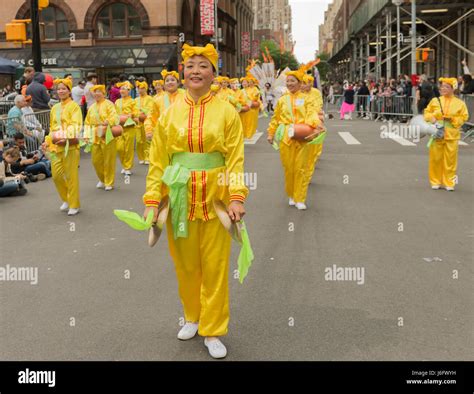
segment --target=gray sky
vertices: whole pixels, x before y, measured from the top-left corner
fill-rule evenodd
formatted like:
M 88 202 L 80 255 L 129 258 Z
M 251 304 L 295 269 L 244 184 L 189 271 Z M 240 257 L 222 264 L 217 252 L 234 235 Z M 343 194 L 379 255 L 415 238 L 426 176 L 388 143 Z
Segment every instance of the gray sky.
M 318 27 L 324 20 L 324 13 L 327 9 L 328 4 L 332 2 L 331 0 L 290 0 L 289 2 L 292 8 L 292 23 L 293 39 L 296 40 L 295 55 L 299 62 L 307 62 L 314 59 L 314 52 L 319 47 L 318 38 Z

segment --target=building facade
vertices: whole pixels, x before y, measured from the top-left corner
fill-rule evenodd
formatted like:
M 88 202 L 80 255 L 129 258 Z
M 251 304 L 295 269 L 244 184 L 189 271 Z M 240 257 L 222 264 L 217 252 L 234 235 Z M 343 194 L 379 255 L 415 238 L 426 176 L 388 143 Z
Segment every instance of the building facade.
M 44 68 L 56 75 L 70 71 L 76 77 L 90 71 L 98 72 L 102 80 L 107 80 L 111 77 L 123 73 L 138 75 L 145 75 L 150 79 L 158 79 L 162 68 L 177 69 L 180 45 L 179 38 L 183 33 L 185 42 L 197 44 L 205 44 L 211 41 L 212 37 L 200 35 L 200 0 L 49 0 L 49 7 L 41 11 L 42 53 Z M 218 5 L 218 21 L 221 37 L 219 44 L 221 73 L 234 75 L 237 71 L 238 64 L 246 60 L 238 51 L 238 32 L 245 24 L 249 25 L 254 21 L 248 0 L 219 0 Z M 3 5 L 3 11 L 0 15 L 0 55 L 27 65 L 31 63 L 31 46 L 20 47 L 16 44 L 5 41 L 5 24 L 14 19 L 24 19 L 30 16 L 30 1 L 12 0 Z
M 398 73 L 411 76 L 411 1 L 402 1 L 399 10 L 400 18 L 397 23 L 397 7 L 392 0 L 334 0 L 326 12 L 324 24 L 320 26 L 320 35 L 319 39 L 320 51 L 329 53 L 332 78 L 356 80 L 368 79 L 395 78 Z M 442 76 L 455 76 L 463 74 L 461 60 L 466 59 L 472 72 L 474 68 L 474 9 L 472 1 L 462 0 L 416 0 L 416 18 L 417 48 L 430 54 L 424 59 L 420 58 L 416 65 L 416 74 L 425 74 L 430 77 L 438 78 Z M 400 62 L 397 57 L 398 47 L 400 48 Z M 397 26 L 399 26 L 401 35 L 397 37 Z
M 293 52 L 294 43 L 292 35 L 292 12 L 288 0 L 252 0 L 253 5 L 254 23 L 254 34 L 256 39 L 260 41 L 270 39 L 275 41 L 280 47 L 283 50 Z

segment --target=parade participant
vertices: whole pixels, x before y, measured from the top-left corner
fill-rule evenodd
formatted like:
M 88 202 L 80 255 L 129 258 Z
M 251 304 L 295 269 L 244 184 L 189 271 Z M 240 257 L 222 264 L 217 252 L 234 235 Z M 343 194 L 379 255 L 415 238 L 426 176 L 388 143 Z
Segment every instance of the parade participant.
M 164 83 L 164 81 L 162 80 L 154 80 L 152 83 L 153 86 L 155 90 L 155 96 L 154 94 L 153 98 L 156 99 L 164 93 L 163 87 Z
M 71 99 L 72 81 L 68 78 L 54 80 L 60 102 L 54 105 L 51 110 L 50 117 L 50 142 L 49 151 L 54 153 L 51 164 L 52 176 L 57 190 L 63 203 L 60 208 L 61 211 L 67 211 L 69 216 L 76 215 L 79 211 L 80 206 L 79 179 L 79 163 L 80 159 L 79 138 L 82 126 L 82 112 L 80 106 Z
M 229 88 L 231 79 L 223 76 L 216 79 L 220 82 L 220 90 L 216 93 L 216 97 L 224 101 L 229 102 L 239 113 L 242 107 L 242 103 L 237 99 L 233 89 Z M 245 101 L 240 93 L 241 100 L 245 105 Z
M 211 94 L 215 96 L 219 91 L 220 89 L 220 84 L 217 77 L 213 80 L 210 90 L 211 90 Z
M 139 113 L 139 120 L 137 130 L 137 153 L 139 161 L 139 164 L 144 164 L 148 165 L 149 163 L 148 159 L 149 153 L 150 140 L 146 138 L 145 126 L 144 123 L 153 110 L 154 102 L 152 97 L 148 95 L 148 85 L 146 81 L 137 81 L 136 84 L 139 92 L 139 96 L 135 99 L 136 103 Z
M 458 157 L 458 141 L 460 138 L 460 128 L 468 119 L 468 112 L 465 102 L 454 96 L 454 92 L 457 88 L 457 82 L 456 78 L 440 78 L 441 85 L 440 88 L 441 98 L 432 98 L 424 112 L 424 120 L 434 123 L 439 122 L 444 128 L 444 137 L 435 139 L 430 147 L 429 164 L 429 178 L 432 189 L 438 190 L 443 185 L 447 191 L 453 191 L 456 183 L 456 176 Z
M 240 115 L 243 127 L 244 137 L 248 139 L 252 138 L 256 131 L 256 125 L 254 117 L 255 109 L 257 110 L 257 125 L 258 123 L 258 112 L 260 104 L 257 97 L 255 95 L 255 88 L 250 86 L 250 81 L 253 77 L 249 74 L 245 77 L 241 78 L 242 88 L 241 90 L 244 100 L 249 108 L 249 111 L 241 112 Z
M 116 146 L 116 139 L 114 138 L 107 143 L 106 136 L 108 126 L 113 126 L 119 124 L 119 118 L 114 104 L 105 98 L 106 90 L 105 85 L 96 85 L 91 88 L 91 92 L 94 94 L 95 102 L 89 109 L 85 121 L 85 138 L 92 143 L 92 162 L 99 181 L 96 187 L 110 192 L 114 188 L 117 149 Z
M 317 106 L 313 98 L 301 91 L 301 85 L 304 79 L 304 72 L 300 69 L 296 71 L 287 72 L 287 86 L 289 93 L 281 97 L 277 103 L 274 114 L 268 128 L 268 140 L 272 145 L 275 141 L 280 149 L 280 154 L 285 174 L 285 187 L 290 206 L 295 206 L 300 210 L 307 209 L 306 202 L 307 190 L 312 176 L 317 155 L 317 145 L 309 144 L 307 140 L 297 140 L 289 137 L 289 131 L 295 125 L 303 124 L 314 130 L 321 122 L 318 117 Z
M 248 96 L 249 96 L 252 102 L 251 106 L 249 113 L 249 133 L 245 138 L 252 138 L 257 130 L 258 126 L 258 120 L 260 111 L 263 106 L 263 104 L 260 99 L 261 95 L 260 89 L 258 87 L 258 81 L 253 76 L 249 76 L 248 81 L 249 85 L 247 89 Z
M 323 102 L 322 96 L 320 91 L 313 87 L 314 77 L 305 73 L 304 82 L 301 89 L 303 93 L 306 93 L 311 96 L 314 100 L 316 104 L 316 109 L 319 118 L 322 123 L 324 123 Z M 316 163 L 322 153 L 323 147 L 323 143 L 316 145 Z
M 232 91 L 233 97 L 232 101 L 231 102 L 240 114 L 250 111 L 250 107 L 247 104 L 245 97 L 241 89 L 239 89 L 239 79 L 237 78 L 232 78 L 234 79 L 230 79 L 230 86 Z
M 117 100 L 115 104 L 117 112 L 119 116 L 120 122 L 123 128 L 123 133 L 117 140 L 117 150 L 122 166 L 121 173 L 129 176 L 132 175 L 131 169 L 132 169 L 134 162 L 134 146 L 137 129 L 137 125 L 139 113 L 136 103 L 131 97 L 130 93 L 133 88 L 132 84 L 128 80 L 117 84 L 120 89 L 121 98 Z
M 243 181 L 244 149 L 241 122 L 237 113 L 232 106 L 212 96 L 210 90 L 219 55 L 211 43 L 203 47 L 193 47 L 183 44 L 184 73 L 187 84 L 186 96 L 179 98 L 161 117 L 153 137 L 150 153 L 150 165 L 143 200 L 146 206 L 144 217 L 152 210 L 156 222 L 159 202 L 169 194 L 171 210 L 167 223 L 169 248 L 176 268 L 180 296 L 184 309 L 186 323 L 177 335 L 180 340 L 190 339 L 198 333 L 206 338 L 204 343 L 213 358 L 226 357 L 227 350 L 219 338 L 227 333 L 229 320 L 228 275 L 231 239 L 216 215 L 214 202 L 221 199 L 227 206 L 230 219 L 238 223 L 245 213 L 244 204 L 248 191 Z M 219 181 L 227 175 L 231 182 Z
M 159 97 L 155 98 L 151 113 L 147 118 L 144 125 L 147 138 L 150 139 L 154 131 L 160 116 L 179 98 L 185 96 L 185 90 L 181 89 L 178 89 L 179 83 L 179 74 L 175 71 L 171 71 L 163 70 L 161 73 L 164 83 L 164 92 Z

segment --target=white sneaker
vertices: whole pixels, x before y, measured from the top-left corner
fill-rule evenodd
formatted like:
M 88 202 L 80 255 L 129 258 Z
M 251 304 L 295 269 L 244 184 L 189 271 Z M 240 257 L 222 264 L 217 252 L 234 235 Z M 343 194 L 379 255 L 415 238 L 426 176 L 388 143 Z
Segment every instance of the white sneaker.
M 142 160 L 141 161 L 140 159 L 139 164 L 143 164 L 142 165 L 146 163 Z
M 145 166 L 146 165 L 149 165 L 149 161 L 144 161 Z
M 121 174 L 125 174 L 125 171 L 127 170 L 123 169 L 121 170 Z
M 195 336 L 198 331 L 198 323 L 194 323 L 186 322 L 186 323 L 181 329 L 178 333 L 177 337 L 181 340 L 187 340 L 191 339 Z
M 68 211 L 68 216 L 73 216 L 79 213 L 79 209 L 77 208 L 78 209 L 74 208 L 70 208 Z
M 63 203 L 60 208 L 61 209 L 59 210 L 64 212 L 68 210 L 69 208 L 69 206 L 67 202 L 63 202 Z
M 294 202 L 293 198 L 289 198 L 289 206 L 295 206 L 295 200 Z
M 446 187 L 445 190 L 448 191 L 454 191 L 454 187 Z
M 105 191 L 109 191 L 113 190 L 113 186 L 106 186 L 105 189 Z
M 97 189 L 102 189 L 106 186 L 105 185 L 103 182 L 99 181 L 96 186 Z
M 297 209 L 300 210 L 306 210 L 307 208 L 307 206 L 303 203 L 302 203 L 299 202 L 295 204 Z
M 209 353 L 213 358 L 218 359 L 226 357 L 227 353 L 227 350 L 223 343 L 218 339 L 213 339 L 215 340 L 208 341 L 207 336 L 204 341 L 205 346 L 208 348 Z
M 129 170 L 125 170 L 124 174 L 128 176 L 132 175 L 132 172 Z
M 439 190 L 440 189 L 440 185 L 433 185 L 430 187 L 434 190 Z

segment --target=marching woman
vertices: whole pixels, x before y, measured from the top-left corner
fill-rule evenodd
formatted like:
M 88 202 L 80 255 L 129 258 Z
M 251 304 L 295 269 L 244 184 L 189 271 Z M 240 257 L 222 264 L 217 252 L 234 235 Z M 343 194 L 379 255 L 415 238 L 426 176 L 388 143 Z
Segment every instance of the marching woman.
M 289 93 L 281 97 L 277 103 L 274 114 L 268 128 L 268 142 L 272 144 L 276 143 L 279 147 L 281 160 L 284 168 L 285 176 L 285 187 L 290 206 L 295 206 L 300 210 L 305 210 L 307 191 L 314 169 L 317 153 L 317 145 L 308 143 L 308 139 L 295 139 L 293 135 L 296 125 L 301 125 L 309 131 L 308 136 L 316 136 L 319 130 L 314 130 L 322 123 L 318 117 L 317 106 L 314 99 L 301 91 L 301 86 L 306 74 L 302 70 L 288 72 L 286 83 Z
M 146 81 L 136 81 L 136 87 L 138 88 L 139 96 L 135 99 L 139 114 L 139 120 L 137 130 L 137 153 L 139 161 L 139 164 L 149 164 L 148 157 L 149 153 L 150 141 L 146 136 L 145 128 L 144 123 L 148 116 L 152 112 L 154 104 L 153 98 L 148 95 L 148 85 Z
M 158 97 L 155 96 L 152 111 L 145 121 L 145 133 L 150 140 L 158 121 L 159 117 L 179 98 L 185 96 L 185 90 L 181 89 L 178 89 L 179 85 L 179 74 L 175 71 L 170 71 L 164 70 L 161 72 L 164 82 L 164 92 Z
M 250 107 L 248 106 L 243 93 L 239 88 L 239 79 L 237 78 L 232 78 L 234 79 L 230 79 L 230 85 L 233 96 L 233 97 L 230 101 L 233 106 L 234 104 L 234 106 L 239 113 L 242 114 L 249 111 Z
M 429 122 L 436 123 L 440 123 L 444 128 L 444 138 L 434 139 L 430 147 L 429 164 L 429 178 L 432 189 L 436 190 L 443 186 L 448 191 L 454 191 L 455 184 L 457 183 L 456 176 L 458 156 L 458 142 L 460 138 L 460 128 L 468 119 L 468 112 L 465 102 L 454 96 L 454 92 L 457 88 L 457 82 L 456 78 L 440 78 L 441 85 L 440 90 L 441 98 L 432 98 L 424 112 L 424 119 Z
M 120 123 L 123 128 L 123 133 L 117 140 L 117 150 L 122 166 L 121 173 L 129 176 L 132 175 L 131 169 L 132 169 L 134 162 L 134 146 L 137 129 L 137 125 L 139 113 L 136 103 L 130 94 L 133 87 L 129 81 L 125 81 L 117 84 L 120 89 L 121 98 L 115 102 L 116 109 L 119 116 Z
M 150 165 L 143 200 L 146 206 L 144 217 L 152 210 L 156 223 L 159 202 L 167 195 L 170 199 L 171 213 L 168 217 L 167 225 L 169 248 L 175 265 L 181 301 L 183 305 L 186 323 L 178 333 L 178 339 L 187 340 L 198 334 L 205 337 L 204 343 L 213 358 L 224 358 L 228 352 L 219 338 L 227 334 L 229 318 L 228 277 L 231 237 L 215 214 L 214 201 L 219 200 L 226 204 L 230 219 L 238 223 L 245 214 L 244 203 L 248 190 L 243 181 L 244 150 L 241 121 L 233 106 L 211 96 L 210 88 L 217 68 L 218 55 L 211 43 L 203 47 L 194 47 L 184 44 L 182 53 L 187 90 L 184 97 L 180 97 L 159 120 L 150 148 Z M 234 181 L 227 183 L 218 180 L 227 175 Z
M 316 104 L 316 109 L 319 118 L 321 122 L 324 122 L 323 103 L 321 92 L 317 89 L 313 87 L 314 77 L 306 73 L 304 79 L 304 83 L 302 86 L 302 92 L 307 94 L 313 98 Z M 316 145 L 316 163 L 320 156 L 321 156 L 323 147 L 323 143 Z
M 79 211 L 80 206 L 79 183 L 79 165 L 80 157 L 79 138 L 82 127 L 82 111 L 78 104 L 71 99 L 72 81 L 68 78 L 63 79 L 56 79 L 54 82 L 57 87 L 57 92 L 60 102 L 54 105 L 51 110 L 50 119 L 50 133 L 51 137 L 47 139 L 48 143 L 48 150 L 52 155 L 52 176 L 57 190 L 63 203 L 60 208 L 61 211 L 67 211 L 69 216 L 76 215 Z
M 255 79 L 248 73 L 247 76 L 241 79 L 242 83 L 242 89 L 247 105 L 251 108 L 248 112 L 243 113 L 241 116 L 242 123 L 244 128 L 244 137 L 248 139 L 252 138 L 256 131 L 258 126 L 258 117 L 261 103 L 260 100 L 260 93 L 259 89 L 255 85 Z
M 156 99 L 164 93 L 163 87 L 164 83 L 164 81 L 162 80 L 154 80 L 152 83 L 153 86 L 155 90 L 155 94 L 152 99 Z
M 95 85 L 90 89 L 96 101 L 88 110 L 85 122 L 85 138 L 92 143 L 92 162 L 99 181 L 96 187 L 110 192 L 114 186 L 117 150 L 116 145 L 116 139 L 114 138 L 110 141 L 106 141 L 107 129 L 109 125 L 114 126 L 119 123 L 119 118 L 114 104 L 105 98 L 106 90 L 104 85 Z

